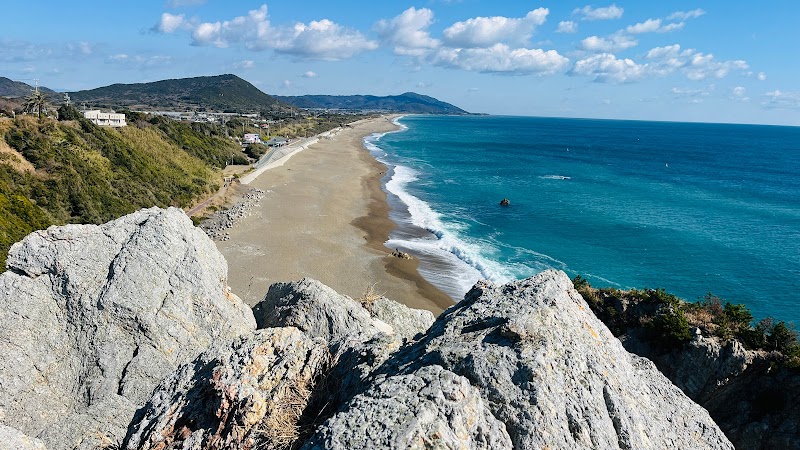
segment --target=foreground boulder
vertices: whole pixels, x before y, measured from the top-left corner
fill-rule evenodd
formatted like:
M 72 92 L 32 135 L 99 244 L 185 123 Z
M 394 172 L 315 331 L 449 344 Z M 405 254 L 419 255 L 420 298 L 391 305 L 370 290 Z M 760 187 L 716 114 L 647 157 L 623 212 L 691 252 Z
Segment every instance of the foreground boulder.
M 52 450 L 96 447 L 120 442 L 136 409 L 146 402 L 157 383 L 181 363 L 190 361 L 213 342 L 226 341 L 256 328 L 251 310 L 227 288 L 227 264 L 210 239 L 197 229 L 180 209 L 149 209 L 140 211 L 103 225 L 67 225 L 33 233 L 11 248 L 7 261 L 7 271 L 0 275 L 0 385 L 0 421 L 42 441 Z
M 694 403 L 662 375 L 649 360 L 629 354 L 590 310 L 563 272 L 547 271 L 531 278 L 503 285 L 477 284 L 463 301 L 447 310 L 419 341 L 396 352 L 371 375 L 371 390 L 398 375 L 419 376 L 418 371 L 424 367 L 439 366 L 465 378 L 477 389 L 494 417 L 504 425 L 515 449 L 564 448 L 575 449 L 611 448 L 634 449 L 733 448 L 705 410 Z M 332 448 L 346 448 L 349 443 L 358 442 L 342 424 L 352 423 L 354 417 L 364 417 L 363 429 L 380 426 L 387 412 L 379 403 L 366 412 L 360 397 L 356 396 L 325 424 L 311 440 L 307 448 L 320 448 L 318 442 L 346 443 Z M 374 396 L 372 390 L 363 395 Z
M 133 422 L 123 447 L 133 450 L 252 448 L 284 448 L 298 438 L 297 424 L 309 399 L 316 374 L 323 371 L 329 355 L 325 343 L 318 339 L 311 339 L 294 327 L 265 329 L 236 340 L 229 345 L 209 349 L 191 363 L 183 366 L 159 385 L 148 403 Z

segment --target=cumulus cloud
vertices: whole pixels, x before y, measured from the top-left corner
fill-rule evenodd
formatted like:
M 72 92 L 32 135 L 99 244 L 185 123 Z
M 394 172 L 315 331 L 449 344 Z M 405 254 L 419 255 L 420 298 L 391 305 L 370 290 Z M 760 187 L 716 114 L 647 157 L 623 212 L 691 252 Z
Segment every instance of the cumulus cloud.
M 306 23 L 297 23 L 292 26 L 274 26 L 270 23 L 266 4 L 257 9 L 251 10 L 246 15 L 223 21 L 195 23 L 188 22 L 183 15 L 162 14 L 161 20 L 153 29 L 163 33 L 170 33 L 184 29 L 190 29 L 192 40 L 192 45 L 224 48 L 234 44 L 241 44 L 249 49 L 257 51 L 270 49 L 280 53 L 290 54 L 303 58 L 334 60 L 348 58 L 365 51 L 377 48 L 377 43 L 366 38 L 360 32 L 343 27 L 327 19 Z
M 499 43 L 487 48 L 442 48 L 432 57 L 432 62 L 438 65 L 472 71 L 488 73 L 531 74 L 551 74 L 565 70 L 569 63 L 568 59 L 553 50 L 545 51 L 540 49 L 512 48 L 505 44 Z
M 644 56 L 652 62 L 654 71 L 665 74 L 680 70 L 688 79 L 697 81 L 712 78 L 723 78 L 731 72 L 736 70 L 743 71 L 749 68 L 748 62 L 741 60 L 719 61 L 711 54 L 706 54 L 693 49 L 682 50 L 679 44 L 653 48 Z
M 732 98 L 739 101 L 749 101 L 749 97 L 748 97 L 746 92 L 746 88 L 745 88 L 741 86 L 737 86 L 732 89 L 731 94 L 732 92 Z
M 314 71 L 306 71 L 302 76 L 305 78 L 314 78 L 318 76 Z
M 161 15 L 160 21 L 153 27 L 154 31 L 165 33 L 172 33 L 189 25 L 186 20 L 184 14 L 174 15 L 166 12 Z
M 573 11 L 573 15 L 577 15 L 583 20 L 589 21 L 617 19 L 623 16 L 624 9 L 613 4 L 607 7 L 595 8 L 587 5 L 582 8 L 578 8 Z
M 767 77 L 767 75 L 763 72 L 759 72 L 757 76 L 757 79 L 760 81 L 765 81 Z
M 762 101 L 762 106 L 769 109 L 800 109 L 800 92 L 788 92 L 777 90 L 765 93 L 763 103 Z
M 626 27 L 626 32 L 630 34 L 641 34 L 645 33 L 658 32 L 662 33 L 677 30 L 683 28 L 684 22 L 671 23 L 662 25 L 662 19 L 647 19 L 649 20 Z
M 558 25 L 556 32 L 559 33 L 576 33 L 578 27 L 576 22 L 570 21 L 561 21 Z
M 677 11 L 671 14 L 667 18 L 667 20 L 675 20 L 684 21 L 690 19 L 698 18 L 706 13 L 703 9 L 695 9 L 688 11 Z
M 266 46 L 280 52 L 295 55 L 301 57 L 328 60 L 334 60 L 347 59 L 365 51 L 377 49 L 378 43 L 367 39 L 359 32 L 345 28 L 327 19 L 318 21 L 313 21 L 308 24 L 298 23 L 290 28 L 276 29 L 271 38 L 265 42 Z
M 429 26 L 433 23 L 434 15 L 430 9 L 424 8 L 418 9 L 411 7 L 399 15 L 389 20 L 381 20 L 375 25 L 375 29 L 383 41 L 393 45 L 396 54 L 408 56 L 421 56 L 438 47 L 441 43 L 436 39 L 432 38 L 427 30 Z
M 525 17 L 519 18 L 511 18 L 500 16 L 471 18 L 465 21 L 457 22 L 443 31 L 443 38 L 446 44 L 452 47 L 470 48 L 487 47 L 500 43 L 523 45 L 530 39 L 536 27 L 544 23 L 549 13 L 548 8 L 538 8 L 527 13 Z
M 592 77 L 594 81 L 601 82 L 629 82 L 636 81 L 642 78 L 648 73 L 648 66 L 638 64 L 630 59 L 618 59 L 615 55 L 608 53 L 601 54 L 593 55 L 581 60 L 577 61 L 569 72 L 570 75 L 579 75 Z
M 607 38 L 592 36 L 586 38 L 581 41 L 580 48 L 590 52 L 595 52 L 612 53 L 624 50 L 638 45 L 638 41 L 635 39 L 623 33 L 615 33 Z

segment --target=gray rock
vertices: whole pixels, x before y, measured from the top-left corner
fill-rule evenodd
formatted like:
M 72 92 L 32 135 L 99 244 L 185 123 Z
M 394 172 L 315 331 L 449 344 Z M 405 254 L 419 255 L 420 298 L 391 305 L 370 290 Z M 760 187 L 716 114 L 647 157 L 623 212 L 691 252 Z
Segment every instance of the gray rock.
M 270 286 L 264 299 L 253 307 L 253 312 L 258 328 L 294 326 L 313 337 L 321 338 L 334 347 L 365 341 L 378 333 L 392 334 L 394 331 L 391 326 L 380 320 L 373 319 L 368 311 L 357 302 L 349 297 L 341 295 L 319 281 L 307 278 L 289 283 L 276 283 Z
M 0 422 L 11 424 L 28 435 L 43 438 L 50 449 L 94 448 L 105 439 L 119 442 L 135 409 L 145 403 L 156 384 L 183 362 L 192 360 L 215 340 L 227 340 L 253 330 L 256 324 L 248 307 L 227 289 L 227 265 L 215 246 L 178 208 L 142 210 L 103 225 L 69 225 L 32 233 L 21 242 L 13 245 L 7 259 L 7 271 L 0 275 L 0 395 Z
M 435 317 L 432 312 L 425 310 L 413 309 L 384 297 L 380 297 L 368 305 L 368 309 L 372 317 L 376 318 L 392 326 L 395 333 L 401 337 L 408 339 L 412 339 L 419 334 L 423 333 L 435 322 Z
M 0 424 L 0 450 L 46 450 L 45 446 L 40 439 L 31 438 L 14 428 Z
M 327 421 L 305 445 L 303 450 L 394 449 L 512 449 L 511 441 L 503 424 L 492 415 L 477 389 L 470 385 L 468 380 L 438 366 L 425 366 L 411 374 L 389 377 L 352 399 L 341 413 L 337 414 Z
M 640 331 L 634 330 L 628 335 L 620 336 L 620 340 L 628 351 L 648 358 L 654 361 L 661 371 L 691 398 L 701 403 L 708 399 L 718 387 L 744 372 L 757 356 L 756 352 L 746 350 L 739 341 L 720 342 L 717 338 L 698 335 L 678 351 L 658 352 L 649 345 L 647 340 L 639 337 Z
M 590 310 L 563 272 L 547 271 L 528 279 L 499 286 L 484 283 L 476 285 L 461 302 L 444 312 L 421 340 L 390 358 L 374 375 L 373 386 L 399 373 L 410 374 L 424 366 L 437 365 L 467 378 L 480 392 L 495 417 L 504 423 L 516 449 L 565 448 L 576 449 L 609 448 L 636 449 L 733 448 L 705 410 L 694 403 L 662 375 L 649 360 L 629 354 Z
M 145 450 L 229 448 L 278 448 L 294 441 L 299 434 L 298 421 L 310 397 L 315 377 L 327 364 L 329 355 L 324 341 L 311 339 L 295 328 L 269 328 L 237 339 L 231 344 L 209 349 L 192 362 L 181 367 L 157 387 L 144 409 L 137 415 L 123 444 L 124 448 Z

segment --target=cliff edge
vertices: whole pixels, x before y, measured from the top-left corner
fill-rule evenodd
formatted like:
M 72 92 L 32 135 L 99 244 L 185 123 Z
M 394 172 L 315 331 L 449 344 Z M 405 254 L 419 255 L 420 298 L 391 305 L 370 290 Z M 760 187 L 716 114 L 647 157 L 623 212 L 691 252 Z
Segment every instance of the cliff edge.
M 178 210 L 153 209 L 138 212 L 101 226 L 71 225 L 34 233 L 13 248 L 0 281 L 0 431 L 37 448 L 218 449 L 240 448 L 311 449 L 385 448 L 512 448 L 729 449 L 733 447 L 706 412 L 664 377 L 649 360 L 630 354 L 592 313 L 564 273 L 550 270 L 528 279 L 503 285 L 478 283 L 463 300 L 437 318 L 382 298 L 356 301 L 310 279 L 273 285 L 253 312 L 226 288 L 226 264 L 212 242 Z

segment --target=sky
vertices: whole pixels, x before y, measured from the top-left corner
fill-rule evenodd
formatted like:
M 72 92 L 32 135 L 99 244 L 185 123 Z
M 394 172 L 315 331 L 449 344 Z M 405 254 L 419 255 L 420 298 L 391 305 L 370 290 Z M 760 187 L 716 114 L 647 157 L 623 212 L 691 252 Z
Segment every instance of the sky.
M 424 0 L 412 4 L 406 0 L 360 1 L 281 0 L 261 1 L 215 0 L 143 0 L 132 2 L 28 1 L 8 0 L 3 2 L 5 20 L 0 35 L 0 76 L 66 91 L 88 89 L 113 84 L 234 73 L 271 95 L 331 94 L 393 95 L 411 91 L 432 96 L 472 112 L 508 115 L 800 125 L 800 0 L 625 1 L 590 3 L 584 1 Z

